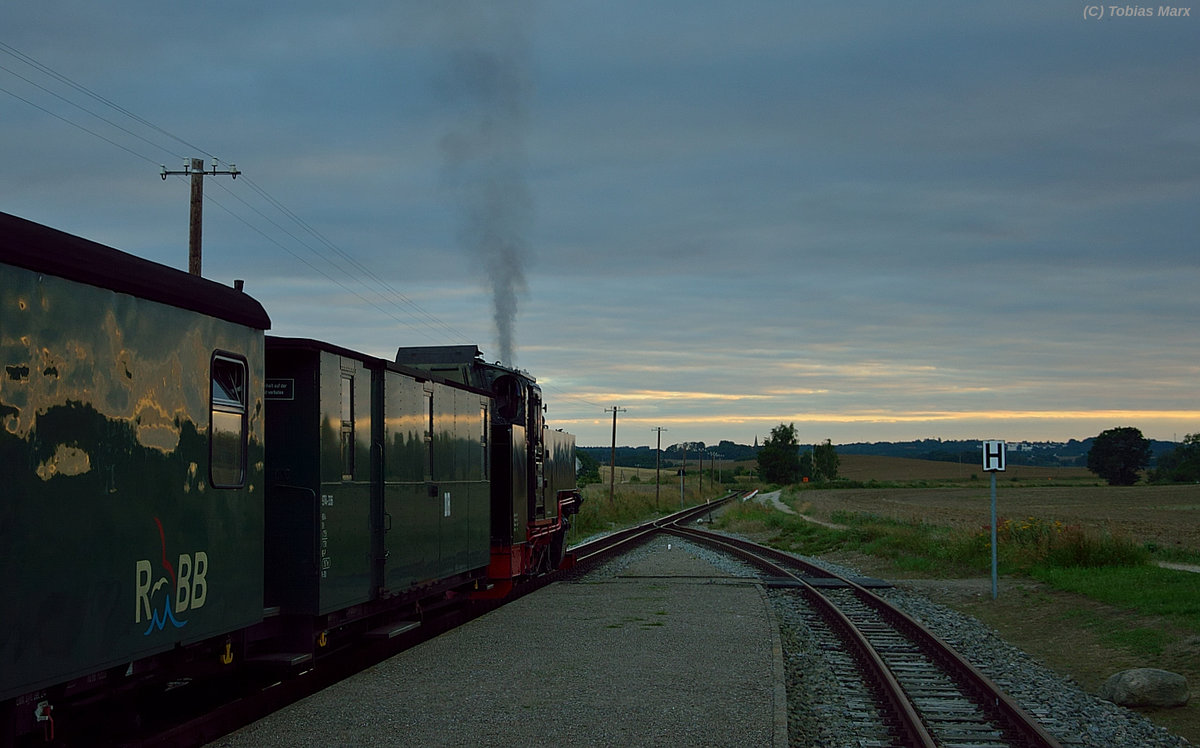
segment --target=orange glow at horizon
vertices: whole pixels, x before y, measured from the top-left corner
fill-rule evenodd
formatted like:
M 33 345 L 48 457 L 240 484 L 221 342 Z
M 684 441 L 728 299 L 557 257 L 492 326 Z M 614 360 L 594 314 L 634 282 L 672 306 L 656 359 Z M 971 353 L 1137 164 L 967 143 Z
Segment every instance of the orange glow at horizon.
M 659 424 L 776 424 L 789 422 L 854 424 L 859 423 L 913 423 L 936 422 L 947 423 L 981 421 L 1076 421 L 1107 420 L 1128 422 L 1159 421 L 1200 421 L 1200 411 L 1190 410 L 1167 411 L 1107 410 L 1077 411 L 920 411 L 915 412 L 869 411 L 838 413 L 818 413 L 810 412 L 785 415 L 748 415 L 718 414 L 687 416 L 683 415 L 640 417 L 633 413 L 623 416 L 623 422 L 641 422 Z M 585 424 L 606 422 L 603 417 L 553 418 L 556 424 Z M 715 396 L 713 399 L 738 399 L 740 398 Z M 632 401 L 636 399 L 626 396 L 624 400 Z

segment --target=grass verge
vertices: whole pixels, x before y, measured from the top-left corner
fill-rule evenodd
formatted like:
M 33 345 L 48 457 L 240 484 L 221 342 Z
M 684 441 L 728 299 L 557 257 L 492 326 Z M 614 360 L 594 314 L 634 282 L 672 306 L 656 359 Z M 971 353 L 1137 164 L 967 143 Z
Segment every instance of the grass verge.
M 572 520 L 567 539 L 568 544 L 577 543 L 596 534 L 629 527 L 658 518 L 679 510 L 682 505 L 693 506 L 705 500 L 725 493 L 725 487 L 720 485 L 714 490 L 707 481 L 703 495 L 695 485 L 686 486 L 682 498 L 678 486 L 646 484 L 622 484 L 614 490 L 610 501 L 610 490 L 608 484 L 593 484 L 583 487 L 583 500 L 579 512 Z
M 1118 607 L 1147 615 L 1159 616 L 1183 628 L 1200 631 L 1200 574 L 1165 569 L 1149 564 L 1144 565 L 1095 568 L 1038 566 L 1030 570 L 1030 576 L 1055 588 L 1074 593 Z
M 1049 586 L 1142 615 L 1160 617 L 1183 629 L 1200 632 L 1200 575 L 1159 568 L 1151 562 L 1157 558 L 1151 549 L 1110 532 L 1087 531 L 1079 527 L 1030 517 L 1019 520 L 1003 520 L 997 529 L 998 567 L 1001 575 L 1033 578 Z M 971 531 L 922 522 L 904 521 L 861 512 L 833 512 L 830 517 L 832 528 L 752 502 L 744 502 L 725 511 L 718 524 L 725 529 L 766 539 L 770 545 L 806 555 L 819 555 L 836 551 L 861 553 L 886 561 L 896 573 L 932 578 L 949 578 L 990 575 L 991 565 L 990 527 Z M 1167 635 L 1147 629 L 1113 627 L 1111 640 L 1138 652 L 1160 652 Z M 803 498 L 802 492 L 790 500 L 795 505 Z M 795 507 L 801 514 L 807 508 L 801 503 Z

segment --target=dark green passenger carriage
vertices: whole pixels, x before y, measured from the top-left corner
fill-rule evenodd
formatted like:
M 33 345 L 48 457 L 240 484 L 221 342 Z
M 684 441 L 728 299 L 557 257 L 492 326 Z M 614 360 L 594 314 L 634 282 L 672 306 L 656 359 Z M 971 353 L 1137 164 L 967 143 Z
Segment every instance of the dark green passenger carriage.
M 292 620 L 286 627 L 290 633 L 305 625 L 317 627 L 306 635 L 334 634 L 333 629 L 385 627 L 412 604 L 485 578 L 489 558 L 488 393 L 313 339 L 267 338 L 268 518 L 266 601 Z
M 271 324 L 261 305 L 243 292 L 6 214 L 0 214 L 0 543 L 0 715 L 7 712 L 21 733 L 39 716 L 46 716 L 61 695 L 135 679 L 166 653 L 179 657 L 200 648 L 223 648 L 225 636 L 260 621 L 263 615 L 263 383 L 264 331 Z

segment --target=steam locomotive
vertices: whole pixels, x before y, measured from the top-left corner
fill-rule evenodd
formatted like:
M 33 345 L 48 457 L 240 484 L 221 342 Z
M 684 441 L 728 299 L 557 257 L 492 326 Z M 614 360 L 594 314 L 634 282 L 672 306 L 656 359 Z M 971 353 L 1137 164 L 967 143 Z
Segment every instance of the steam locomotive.
M 0 518 L 0 743 L 56 730 L 56 711 L 96 695 L 181 677 L 197 669 L 247 667 L 302 668 L 348 642 L 389 637 L 420 625 L 427 612 L 454 599 L 503 596 L 524 579 L 571 563 L 563 539 L 581 500 L 575 481 L 574 437 L 545 425 L 540 388 L 527 373 L 485 362 L 474 345 L 398 349 L 395 360 L 377 358 L 321 341 L 267 336 L 271 320 L 249 294 L 0 212 L 0 460 L 3 482 Z

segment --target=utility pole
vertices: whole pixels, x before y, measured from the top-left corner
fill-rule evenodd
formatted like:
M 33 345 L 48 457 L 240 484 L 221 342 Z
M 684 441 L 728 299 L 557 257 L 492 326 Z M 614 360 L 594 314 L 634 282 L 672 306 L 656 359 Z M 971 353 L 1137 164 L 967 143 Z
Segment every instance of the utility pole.
M 685 494 L 685 477 L 687 466 L 687 443 L 683 441 L 682 446 L 683 452 L 682 467 L 679 473 L 680 477 L 680 509 L 682 510 L 684 506 Z
M 656 454 L 656 493 L 655 510 L 658 511 L 659 504 L 660 486 L 661 454 L 661 432 L 669 430 L 663 427 L 652 427 L 651 430 L 658 432 Z
M 189 234 L 189 255 L 188 270 L 191 275 L 201 276 L 201 247 L 203 192 L 203 176 L 208 175 L 231 175 L 235 180 L 240 171 L 231 163 L 228 170 L 217 170 L 217 159 L 213 159 L 212 170 L 205 172 L 203 159 L 191 158 L 186 160 L 183 171 L 170 171 L 162 164 L 161 178 L 165 181 L 168 175 L 183 175 L 191 177 L 191 188 Z
M 614 504 L 615 481 L 615 454 L 617 421 L 617 413 L 626 411 L 627 409 L 615 407 L 605 409 L 605 412 L 612 412 L 613 416 L 612 438 L 612 442 L 610 464 L 610 506 Z

